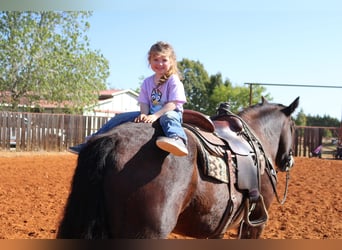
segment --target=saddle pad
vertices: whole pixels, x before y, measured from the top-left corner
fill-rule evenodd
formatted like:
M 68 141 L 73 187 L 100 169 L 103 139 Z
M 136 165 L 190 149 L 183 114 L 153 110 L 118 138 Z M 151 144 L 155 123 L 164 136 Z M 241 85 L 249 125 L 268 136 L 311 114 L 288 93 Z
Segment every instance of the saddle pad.
M 215 156 L 208 154 L 208 162 L 206 172 L 207 175 L 216 179 L 220 181 L 225 183 L 229 183 L 229 176 L 228 167 L 226 163 L 223 159 L 223 158 Z

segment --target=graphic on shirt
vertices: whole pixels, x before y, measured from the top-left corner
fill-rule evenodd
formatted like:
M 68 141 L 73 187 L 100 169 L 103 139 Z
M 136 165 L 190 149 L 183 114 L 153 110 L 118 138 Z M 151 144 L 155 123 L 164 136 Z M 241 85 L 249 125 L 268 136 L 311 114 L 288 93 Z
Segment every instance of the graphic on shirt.
M 161 109 L 162 105 L 161 103 L 162 93 L 159 89 L 155 88 L 152 91 L 151 95 L 152 109 L 152 113 L 153 113 Z
M 151 96 L 151 100 L 154 106 L 155 105 L 160 105 L 161 97 L 162 97 L 162 93 L 159 89 L 155 88 L 152 91 Z

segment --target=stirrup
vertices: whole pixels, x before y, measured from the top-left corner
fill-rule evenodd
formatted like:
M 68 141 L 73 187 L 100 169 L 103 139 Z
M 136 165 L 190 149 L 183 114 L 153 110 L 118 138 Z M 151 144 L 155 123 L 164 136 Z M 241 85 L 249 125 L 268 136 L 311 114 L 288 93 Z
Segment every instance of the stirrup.
M 248 197 L 245 202 L 244 222 L 248 225 L 253 227 L 257 227 L 262 225 L 266 223 L 268 219 L 268 214 L 267 210 L 265 206 L 264 200 L 262 195 L 260 194 L 259 198 L 256 202 L 250 203 L 250 201 Z M 261 204 L 262 212 L 262 216 L 261 214 L 260 218 L 253 220 L 250 219 L 250 217 L 253 213 L 254 210 L 257 205 L 257 204 Z

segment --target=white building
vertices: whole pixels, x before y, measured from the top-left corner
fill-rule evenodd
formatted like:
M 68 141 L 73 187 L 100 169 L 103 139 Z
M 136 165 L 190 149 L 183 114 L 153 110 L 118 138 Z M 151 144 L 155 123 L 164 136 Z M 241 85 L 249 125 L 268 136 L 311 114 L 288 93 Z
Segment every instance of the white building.
M 83 115 L 89 116 L 93 116 L 112 117 L 116 114 L 131 111 L 139 111 L 140 109 L 139 105 L 137 100 L 139 95 L 135 91 L 128 89 L 124 90 L 105 90 L 100 92 L 99 101 L 96 105 L 85 108 Z

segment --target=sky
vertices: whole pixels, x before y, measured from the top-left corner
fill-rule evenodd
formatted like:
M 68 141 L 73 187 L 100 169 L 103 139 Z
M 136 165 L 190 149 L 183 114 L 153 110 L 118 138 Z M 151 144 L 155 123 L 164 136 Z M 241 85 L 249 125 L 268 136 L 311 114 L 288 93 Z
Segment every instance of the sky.
M 66 9 L 93 10 L 93 15 L 89 18 L 90 28 L 88 35 L 91 49 L 99 50 L 110 63 L 110 76 L 107 83 L 110 88 L 125 89 L 137 89 L 142 78 L 153 74 L 147 63 L 147 53 L 152 44 L 158 41 L 168 41 L 175 49 L 178 62 L 184 58 L 201 62 L 210 76 L 220 72 L 224 79 L 228 79 L 236 86 L 248 86 L 244 83 L 263 83 L 301 85 L 334 86 L 334 88 L 317 88 L 282 86 L 265 86 L 267 91 L 273 98 L 272 102 L 288 105 L 299 95 L 300 103 L 298 111 L 302 109 L 305 114 L 322 116 L 327 115 L 342 120 L 342 0 L 257 0 L 243 0 L 239 1 L 225 0 L 174 0 L 170 1 L 150 0 L 120 0 L 110 1 L 100 0 L 93 2 L 85 0 L 81 4 L 70 5 L 70 1 L 63 6 L 49 5 L 54 10 Z M 44 5 L 36 5 L 35 8 L 45 8 Z

